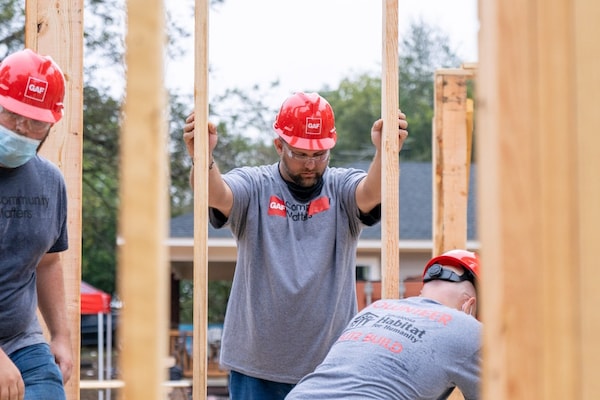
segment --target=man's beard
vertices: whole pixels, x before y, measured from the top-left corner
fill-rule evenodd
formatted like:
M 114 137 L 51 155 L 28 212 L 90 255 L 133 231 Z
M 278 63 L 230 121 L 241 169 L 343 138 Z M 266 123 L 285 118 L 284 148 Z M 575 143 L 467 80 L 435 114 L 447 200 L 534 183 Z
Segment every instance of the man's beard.
M 314 186 L 318 182 L 319 182 L 322 177 L 322 172 L 315 170 L 304 170 L 298 173 L 292 173 L 292 172 L 285 161 L 281 160 L 282 165 L 284 170 L 293 183 L 299 186 L 308 188 Z M 302 176 L 302 173 L 310 173 L 315 175 L 310 178 L 306 178 Z

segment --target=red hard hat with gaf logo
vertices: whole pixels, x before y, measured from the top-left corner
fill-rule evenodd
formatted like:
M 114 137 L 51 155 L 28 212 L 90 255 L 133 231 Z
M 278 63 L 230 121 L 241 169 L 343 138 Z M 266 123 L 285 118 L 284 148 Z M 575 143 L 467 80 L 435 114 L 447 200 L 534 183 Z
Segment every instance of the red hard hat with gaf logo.
M 6 57 L 0 64 L 0 105 L 10 111 L 35 120 L 53 123 L 57 122 L 63 117 L 63 102 L 65 91 L 65 80 L 62 72 L 56 63 L 48 56 L 42 56 L 29 49 L 25 49 L 14 53 Z
M 305 150 L 326 150 L 334 147 L 337 139 L 334 114 L 330 104 L 322 97 L 316 93 L 304 93 L 300 92 L 293 95 L 284 101 L 273 125 L 274 129 L 281 138 L 292 147 Z

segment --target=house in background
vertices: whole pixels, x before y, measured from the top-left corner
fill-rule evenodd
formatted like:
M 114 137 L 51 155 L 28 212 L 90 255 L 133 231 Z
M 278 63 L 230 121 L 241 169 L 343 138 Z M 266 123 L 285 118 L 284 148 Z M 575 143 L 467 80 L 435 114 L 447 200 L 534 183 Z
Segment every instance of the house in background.
M 400 289 L 399 298 L 417 294 L 420 287 L 420 278 L 424 265 L 432 256 L 433 240 L 433 231 L 432 166 L 431 162 L 401 162 L 399 184 L 399 247 Z M 359 305 L 367 303 L 378 298 L 377 293 L 381 279 L 381 223 L 363 230 L 358 244 L 357 255 L 357 270 Z M 170 222 L 169 255 L 172 274 L 174 279 L 193 279 L 193 214 L 189 213 L 173 218 Z M 228 228 L 215 230 L 209 224 L 208 231 L 208 280 L 232 280 L 236 259 L 236 243 Z M 472 164 L 470 172 L 470 185 L 468 197 L 467 224 L 467 247 L 471 250 L 477 250 L 479 246 L 477 239 L 476 224 L 476 165 Z M 369 163 L 356 163 L 351 167 L 368 170 Z

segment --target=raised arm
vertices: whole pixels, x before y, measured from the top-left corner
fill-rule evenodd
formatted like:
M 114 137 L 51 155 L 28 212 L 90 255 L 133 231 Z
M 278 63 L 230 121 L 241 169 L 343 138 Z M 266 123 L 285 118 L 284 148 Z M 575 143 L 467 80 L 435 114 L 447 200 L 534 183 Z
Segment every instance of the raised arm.
M 209 143 L 208 157 L 209 161 L 209 180 L 208 184 L 209 206 L 218 210 L 227 218 L 233 205 L 233 195 L 229 187 L 222 178 L 221 174 L 217 165 L 216 161 L 213 156 L 213 151 L 216 146 L 218 141 L 217 130 L 215 124 L 209 123 L 207 132 Z M 192 112 L 186 119 L 183 131 L 183 138 L 190 156 L 194 161 L 195 116 Z M 192 168 L 190 174 L 190 183 L 193 189 L 194 173 L 194 168 Z
M 381 203 L 381 147 L 382 137 L 383 119 L 379 119 L 373 123 L 371 131 L 371 138 L 372 142 L 375 147 L 375 154 L 365 178 L 358 185 L 356 191 L 356 199 L 359 209 L 364 213 L 368 213 L 376 206 Z M 405 114 L 398 110 L 398 119 L 399 151 L 400 151 L 408 135 L 407 129 L 408 125 Z

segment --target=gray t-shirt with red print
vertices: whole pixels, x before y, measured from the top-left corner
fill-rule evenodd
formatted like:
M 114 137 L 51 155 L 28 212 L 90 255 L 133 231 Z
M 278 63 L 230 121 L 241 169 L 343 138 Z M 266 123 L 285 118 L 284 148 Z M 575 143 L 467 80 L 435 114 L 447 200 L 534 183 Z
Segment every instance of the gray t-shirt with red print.
M 318 365 L 357 310 L 355 283 L 356 247 L 362 227 L 354 191 L 366 172 L 354 169 L 327 168 L 323 176 L 324 183 L 321 192 L 310 201 L 302 202 L 295 199 L 280 175 L 277 164 L 267 166 L 238 168 L 224 175 L 224 179 L 234 193 L 234 205 L 227 222 L 238 244 L 238 255 L 234 279 L 225 319 L 221 350 L 221 366 L 254 377 L 277 382 L 294 384 Z M 212 208 L 210 212 L 211 223 L 218 228 L 225 223 Z
M 448 398 L 450 388 L 458 387 L 467 400 L 479 399 L 480 365 L 480 345 L 481 323 L 466 313 L 447 307 L 433 300 L 421 297 L 412 297 L 405 299 L 390 299 L 377 301 L 356 315 L 332 347 L 324 361 L 310 374 L 303 378 L 287 396 L 286 400 L 318 399 L 323 400 L 375 399 L 398 400 L 431 400 Z

